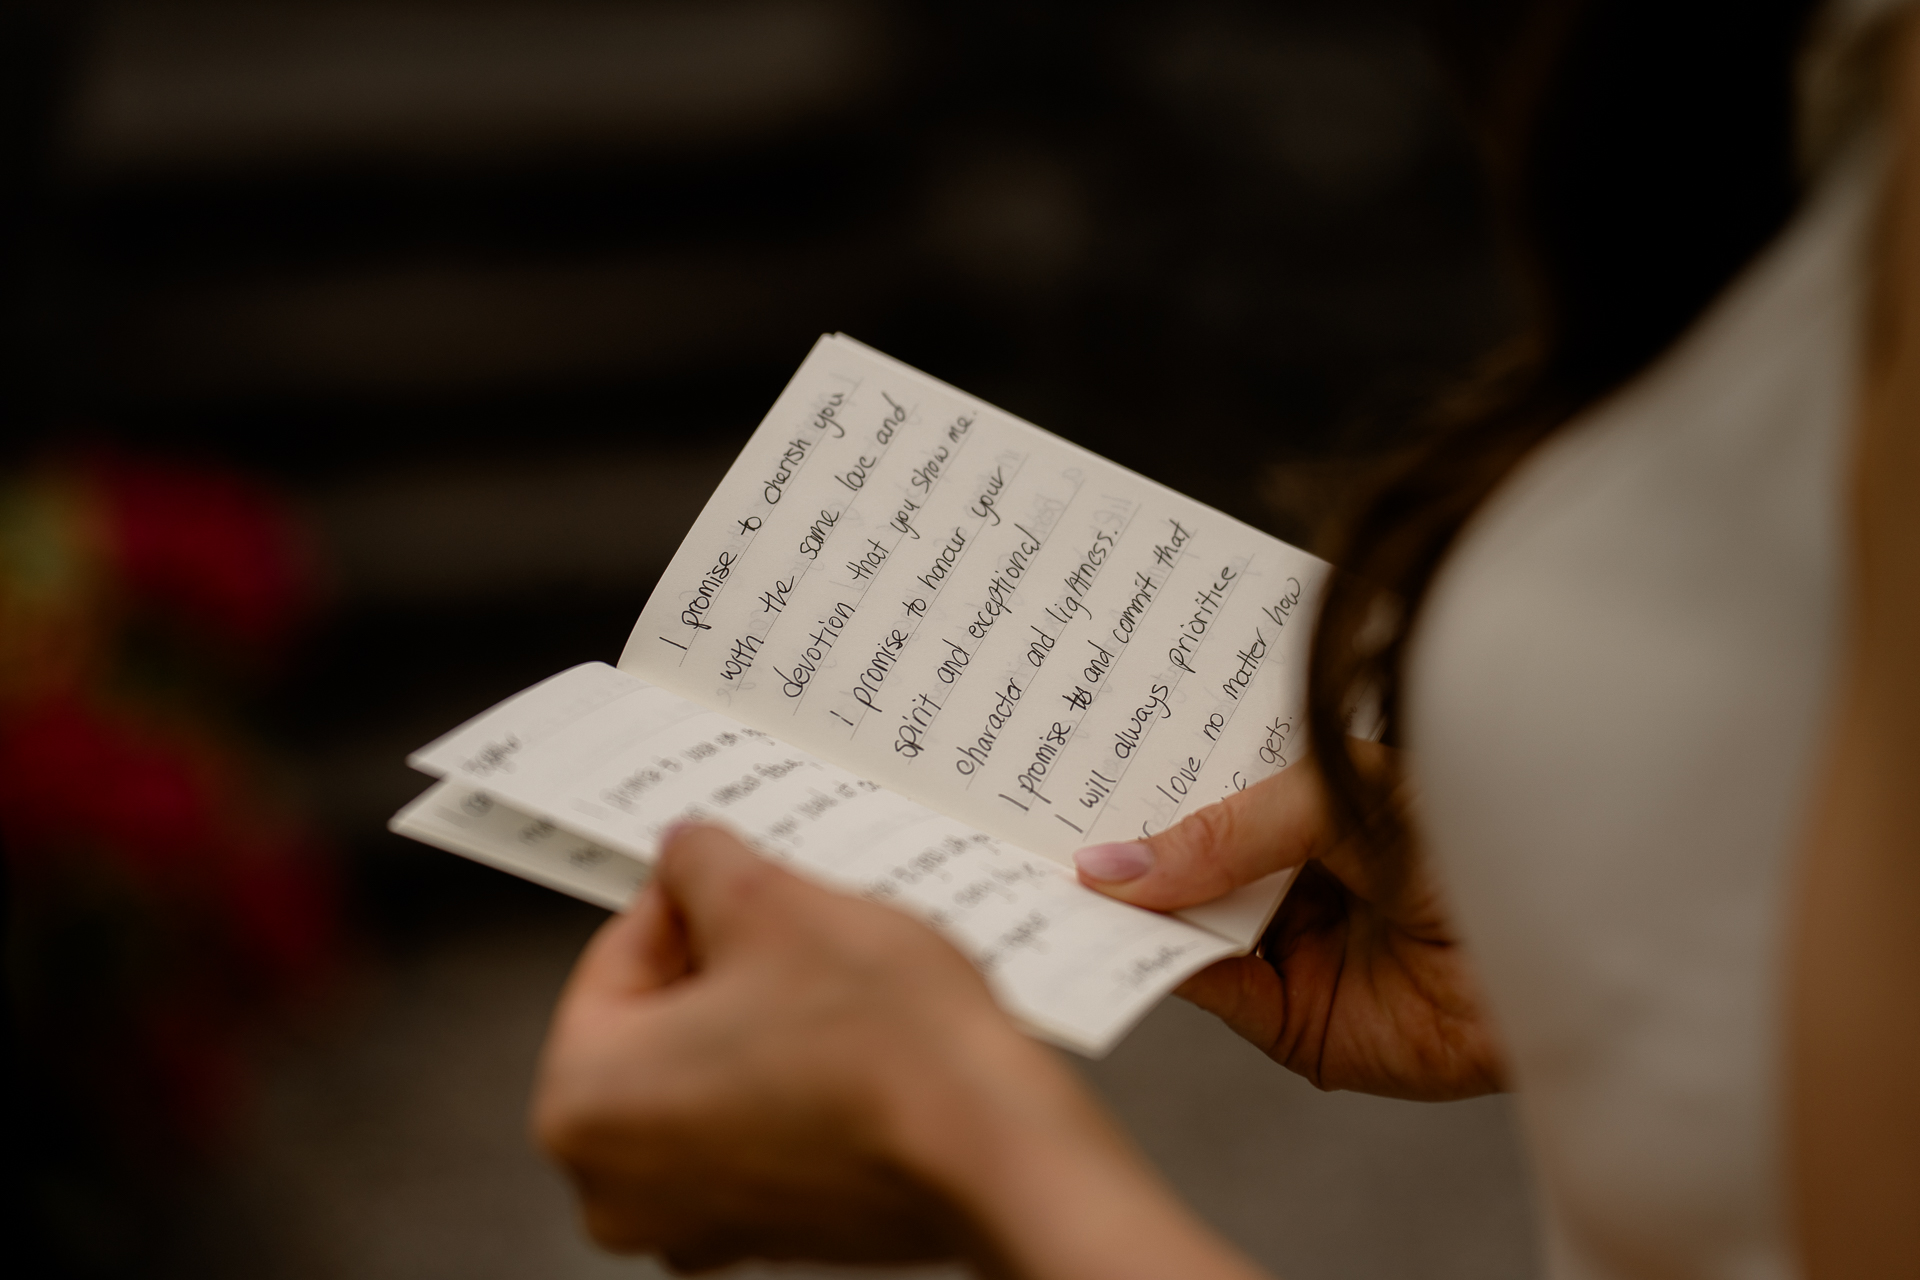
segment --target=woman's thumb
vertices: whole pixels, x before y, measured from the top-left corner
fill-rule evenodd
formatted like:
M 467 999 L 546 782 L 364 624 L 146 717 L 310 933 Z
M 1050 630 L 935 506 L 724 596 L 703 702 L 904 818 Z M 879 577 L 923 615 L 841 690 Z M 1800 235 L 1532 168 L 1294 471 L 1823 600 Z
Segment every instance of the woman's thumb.
M 1205 903 L 1274 872 L 1301 864 L 1323 851 L 1329 830 L 1321 780 L 1310 762 L 1303 762 L 1191 815 L 1146 840 L 1090 846 L 1079 851 L 1074 858 L 1082 882 L 1110 896 L 1153 910 L 1174 910 Z

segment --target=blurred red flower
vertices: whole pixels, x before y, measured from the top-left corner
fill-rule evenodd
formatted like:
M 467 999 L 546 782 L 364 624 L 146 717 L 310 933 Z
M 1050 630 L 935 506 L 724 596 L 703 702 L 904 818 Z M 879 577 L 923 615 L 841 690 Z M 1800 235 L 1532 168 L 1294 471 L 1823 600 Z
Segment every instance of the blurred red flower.
M 72 1107 L 102 1106 L 99 1140 L 128 1150 L 207 1149 L 242 1096 L 254 1041 L 267 1020 L 330 973 L 339 937 L 331 868 L 301 824 L 265 801 L 256 756 L 226 712 L 234 674 L 275 658 L 314 612 L 317 575 L 297 518 L 268 487 L 229 472 L 105 453 L 0 484 L 0 828 L 13 896 L 22 977 L 18 1007 L 45 1083 L 73 1093 Z M 174 648 L 130 642 L 153 620 L 186 640 Z
M 76 694 L 55 693 L 0 718 L 0 832 L 16 857 L 31 857 L 80 842 L 108 850 L 134 867 L 147 872 L 202 860 L 217 843 L 218 826 L 212 793 L 179 744 L 154 740 L 84 704 Z
M 108 455 L 91 461 L 84 471 L 99 493 L 111 568 L 137 606 L 154 609 L 243 648 L 276 650 L 311 611 L 316 593 L 313 558 L 299 527 L 279 498 L 263 486 L 227 471 Z

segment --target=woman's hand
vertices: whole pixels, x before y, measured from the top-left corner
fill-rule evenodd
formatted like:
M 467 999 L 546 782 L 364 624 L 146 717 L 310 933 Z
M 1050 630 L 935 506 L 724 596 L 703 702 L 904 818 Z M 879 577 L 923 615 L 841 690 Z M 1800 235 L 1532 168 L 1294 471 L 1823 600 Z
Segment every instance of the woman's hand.
M 1424 860 L 1416 852 L 1405 866 L 1382 866 L 1351 844 L 1334 841 L 1319 773 L 1309 759 L 1199 812 L 1144 842 L 1092 847 L 1076 855 L 1083 882 L 1114 897 L 1156 910 L 1175 910 L 1204 903 L 1276 871 L 1299 866 L 1300 874 L 1265 935 L 1259 954 L 1221 961 L 1188 980 L 1178 993 L 1209 1010 L 1272 1057 L 1318 1086 L 1424 1100 L 1459 1099 L 1501 1089 L 1506 1073 L 1470 967 L 1454 935 Z M 1385 767 L 1388 749 L 1369 743 L 1353 743 L 1365 766 Z
M 819 889 L 761 858 L 718 827 L 684 827 L 666 840 L 654 881 L 590 943 L 556 1011 L 532 1107 L 536 1140 L 573 1176 L 590 1234 L 613 1250 L 659 1252 L 679 1268 L 710 1268 L 748 1257 L 884 1263 L 967 1255 L 985 1272 L 1054 1277 L 1248 1277 L 1252 1271 L 1196 1224 L 1164 1189 L 1059 1061 L 1008 1023 L 973 967 L 936 933 L 897 910 Z

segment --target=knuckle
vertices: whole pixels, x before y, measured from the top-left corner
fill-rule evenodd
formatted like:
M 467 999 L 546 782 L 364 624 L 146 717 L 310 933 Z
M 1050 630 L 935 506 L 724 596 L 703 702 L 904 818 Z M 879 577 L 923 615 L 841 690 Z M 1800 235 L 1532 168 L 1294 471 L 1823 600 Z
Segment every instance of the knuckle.
M 877 907 L 872 910 L 830 910 L 811 917 L 805 933 L 793 941 L 823 963 L 823 971 L 866 984 L 888 975 L 900 962 L 901 954 L 912 945 L 891 917 L 893 913 Z
M 765 914 L 770 903 L 778 897 L 787 879 L 786 874 L 766 859 L 756 854 L 746 853 L 728 860 L 726 866 L 710 869 L 705 901 L 729 914 Z
M 1229 800 L 1223 800 L 1198 811 L 1194 816 L 1197 826 L 1205 837 L 1197 851 L 1203 855 L 1233 844 L 1238 834 L 1240 824 L 1237 806 Z
M 758 856 L 749 856 L 735 860 L 721 875 L 720 886 L 723 893 L 736 903 L 749 903 L 765 896 L 775 883 L 777 872 L 770 862 Z
M 1236 807 L 1227 800 L 1199 809 L 1170 831 L 1173 861 L 1186 878 L 1197 878 L 1209 885 L 1231 879 L 1229 852 L 1237 841 L 1241 826 Z

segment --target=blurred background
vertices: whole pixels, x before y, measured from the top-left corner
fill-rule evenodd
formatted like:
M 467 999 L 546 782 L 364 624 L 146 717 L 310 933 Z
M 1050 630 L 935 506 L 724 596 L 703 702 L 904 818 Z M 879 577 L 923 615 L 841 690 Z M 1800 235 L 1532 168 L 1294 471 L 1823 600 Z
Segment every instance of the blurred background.
M 1419 405 L 1515 324 L 1467 140 L 1402 2 L 1032 4 L 885 0 L 0 0 L 0 272 L 0 837 L 7 855 L 9 1275 L 542 1278 L 655 1274 L 581 1242 L 563 1189 L 524 1145 L 521 1110 L 547 1007 L 598 911 L 384 833 L 385 818 L 424 786 L 401 757 L 480 708 L 569 663 L 613 658 L 680 534 L 818 333 L 838 330 L 1309 548 L 1368 467 L 1403 443 Z M 1527 1182 L 1504 1100 L 1431 1107 L 1316 1093 L 1176 1002 L 1088 1074 L 1185 1194 L 1259 1260 L 1292 1278 L 1534 1276 Z

